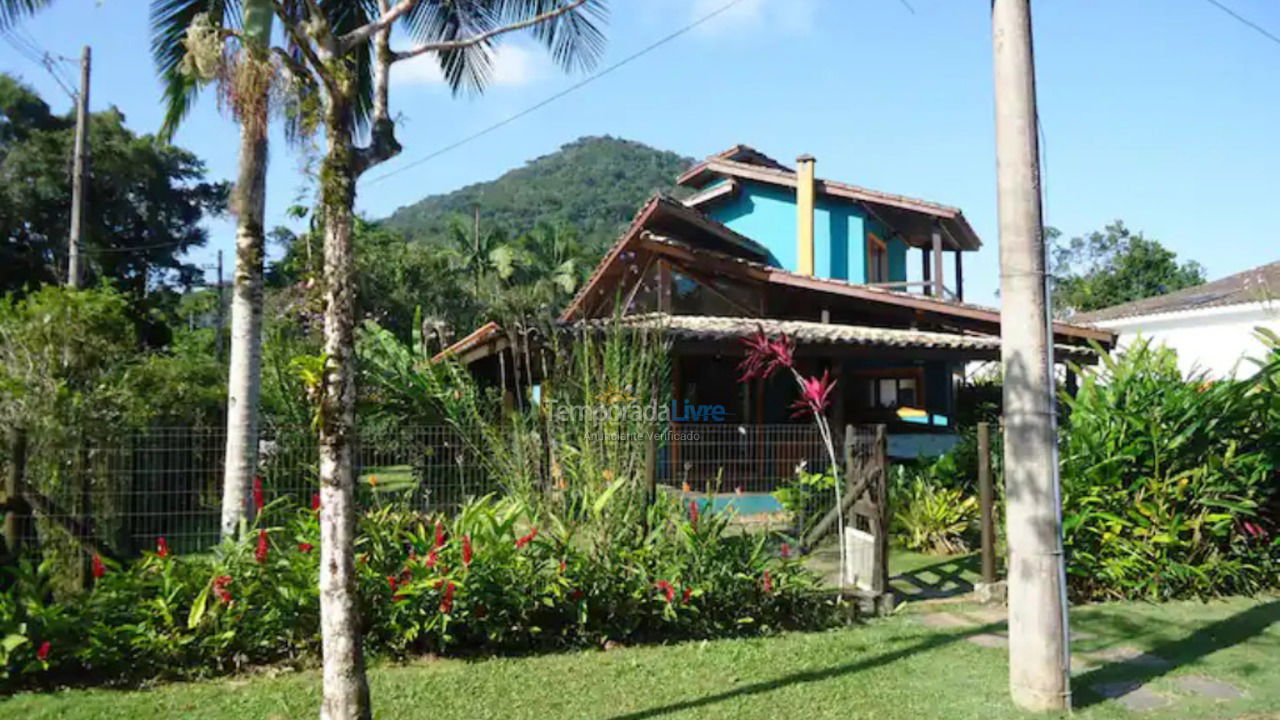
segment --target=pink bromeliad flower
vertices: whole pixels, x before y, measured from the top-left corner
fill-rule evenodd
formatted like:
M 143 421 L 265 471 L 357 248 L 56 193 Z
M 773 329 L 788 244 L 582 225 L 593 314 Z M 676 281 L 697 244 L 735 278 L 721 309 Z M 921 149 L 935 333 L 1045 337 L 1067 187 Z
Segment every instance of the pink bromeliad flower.
M 257 563 L 262 564 L 266 562 L 268 555 L 268 539 L 265 529 L 260 529 L 254 556 Z
M 696 532 L 698 528 L 699 518 L 699 506 L 697 500 L 691 500 L 689 503 L 689 521 L 692 529 Z
M 438 549 L 445 544 L 446 536 L 443 524 L 440 520 L 437 520 L 435 524 L 434 535 L 434 548 Z
M 95 579 L 101 579 L 106 573 L 106 568 L 99 555 L 95 553 L 92 558 L 92 574 Z
M 791 406 L 794 411 L 792 417 L 803 417 L 809 415 L 817 415 L 825 411 L 831 400 L 831 393 L 835 386 L 836 381 L 830 378 L 829 371 L 824 369 L 821 379 L 817 377 L 803 378 L 799 379 L 801 395 Z
M 469 566 L 472 561 L 473 555 L 473 549 L 469 535 L 464 535 L 462 546 L 462 560 L 464 567 Z
M 740 373 L 739 381 L 744 382 L 753 378 L 766 379 L 782 368 L 792 369 L 794 364 L 794 343 L 785 333 L 777 338 L 769 338 L 761 328 L 753 335 L 742 340 L 746 350 L 746 357 L 738 366 Z
M 162 536 L 157 538 L 157 543 L 156 556 L 160 558 L 165 558 L 169 556 L 169 550 L 166 538 Z
M 41 644 L 37 650 L 36 655 L 37 661 L 44 662 L 48 659 L 51 649 L 51 642 L 46 640 Z

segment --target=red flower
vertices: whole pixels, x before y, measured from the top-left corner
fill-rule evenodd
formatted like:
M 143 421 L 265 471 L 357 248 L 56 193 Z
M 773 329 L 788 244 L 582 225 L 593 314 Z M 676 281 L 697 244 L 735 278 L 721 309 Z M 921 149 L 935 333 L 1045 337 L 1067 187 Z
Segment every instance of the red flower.
M 390 589 L 393 593 L 398 589 L 399 585 L 399 581 L 397 577 L 393 575 L 387 575 L 386 580 Z
M 445 531 L 441 521 L 437 520 L 435 524 L 434 541 L 434 547 L 437 549 L 441 547 L 445 544 Z
M 661 580 L 655 583 L 656 588 L 663 592 L 667 603 L 670 603 L 674 601 L 675 594 L 675 590 L 671 583 L 665 580 Z
M 515 541 L 515 547 L 518 549 L 523 547 L 533 541 L 536 537 L 538 533 L 538 529 L 535 525 L 528 534 L 520 538 Z
M 427 568 L 431 568 L 435 566 L 438 560 L 438 554 L 436 549 L 432 549 L 428 554 L 425 559 L 424 564 Z
M 464 535 L 462 547 L 462 561 L 464 566 L 469 566 L 473 557 L 473 551 L 469 535 Z
M 570 594 L 571 601 L 575 603 L 579 601 L 584 597 L 585 593 L 580 589 L 575 588 Z
M 298 549 L 302 552 L 307 553 L 311 552 L 314 548 L 312 544 L 304 542 L 298 544 Z
M 50 641 L 45 640 L 37 649 L 36 656 L 37 660 L 44 662 L 46 661 L 50 653 L 51 645 Z
M 106 569 L 99 555 L 95 553 L 92 558 L 92 574 L 95 579 L 101 579 L 106 573 Z
M 232 582 L 232 578 L 227 575 L 216 577 L 212 582 L 212 588 L 215 595 L 222 604 L 229 604 L 232 600 L 232 596 L 227 587 Z
M 692 588 L 687 587 L 683 589 L 682 598 L 682 603 L 687 605 L 690 601 L 692 593 Z
M 699 517 L 699 506 L 696 500 L 691 500 L 689 503 L 689 518 L 690 524 L 693 530 L 696 531 L 698 527 Z
M 156 555 L 160 558 L 165 558 L 169 556 L 169 550 L 167 542 L 164 537 L 157 537 L 157 544 Z
M 767 594 L 772 594 L 773 590 L 773 584 L 770 571 L 767 569 L 763 571 L 762 585 L 763 591 Z
M 266 562 L 268 554 L 268 541 L 265 529 L 260 529 L 254 556 L 257 563 L 262 564 Z
M 264 496 L 262 478 L 256 475 L 253 480 L 252 493 L 255 510 L 256 513 L 261 513 L 264 506 Z
M 783 559 L 787 559 L 791 557 L 791 549 L 788 543 L 782 542 L 780 549 L 780 555 Z
M 398 594 L 393 595 L 392 600 L 397 603 L 402 602 L 408 599 L 407 595 L 400 593 L 396 593 Z
M 770 339 L 760 327 L 755 334 L 742 340 L 746 350 L 746 357 L 738 366 L 740 373 L 739 381 L 744 382 L 753 378 L 766 379 L 779 369 L 793 367 L 794 344 L 785 333 L 776 339 Z
M 452 609 L 455 587 L 455 585 L 451 580 L 445 587 L 440 606 L 441 613 L 446 614 L 450 614 Z
M 311 505 L 312 512 L 319 511 L 320 507 L 320 493 L 316 492 L 312 494 Z
M 836 383 L 829 375 L 829 371 L 824 369 L 822 378 L 813 377 L 800 379 L 801 397 L 794 402 L 791 406 L 795 411 L 791 417 L 802 417 L 809 414 L 816 415 L 824 411 L 830 402 L 830 395 Z

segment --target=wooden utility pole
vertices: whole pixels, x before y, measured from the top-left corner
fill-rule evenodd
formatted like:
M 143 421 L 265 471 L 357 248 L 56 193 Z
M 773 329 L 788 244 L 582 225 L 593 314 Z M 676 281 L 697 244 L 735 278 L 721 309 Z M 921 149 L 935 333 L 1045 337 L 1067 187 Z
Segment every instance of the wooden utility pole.
M 80 288 L 81 270 L 80 248 L 82 235 L 84 196 L 87 186 L 88 116 L 91 61 L 91 51 L 88 45 L 82 49 L 80 84 L 79 92 L 77 96 L 73 167 L 71 221 L 69 233 L 69 253 L 67 285 L 72 288 Z
M 1056 421 L 1052 400 L 1052 380 L 1038 155 L 1037 120 L 1030 0 L 993 0 L 992 8 L 1001 289 L 1001 320 L 1007 514 L 1010 691 L 1013 701 L 1022 708 L 1040 711 L 1062 710 L 1070 708 L 1069 665 L 1061 513 L 1056 462 Z

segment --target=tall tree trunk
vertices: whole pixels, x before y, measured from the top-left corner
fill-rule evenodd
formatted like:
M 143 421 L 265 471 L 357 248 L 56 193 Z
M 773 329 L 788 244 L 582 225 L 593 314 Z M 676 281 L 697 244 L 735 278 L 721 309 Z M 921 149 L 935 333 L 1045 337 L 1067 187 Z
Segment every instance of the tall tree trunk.
M 257 469 L 263 300 L 264 220 L 266 185 L 269 84 L 242 83 L 242 96 L 237 99 L 236 113 L 240 122 L 241 138 L 239 169 L 233 204 L 237 217 L 236 258 L 231 307 L 231 338 L 228 377 L 226 442 L 220 530 L 223 538 L 234 536 L 246 515 L 250 484 Z M 245 78 L 269 78 L 269 46 L 274 11 L 269 0 L 243 0 L 243 21 L 245 45 L 235 71 Z
M 266 104 L 261 107 L 261 116 L 253 121 L 242 120 L 238 178 L 234 204 L 238 217 L 236 241 L 236 259 L 231 306 L 231 330 L 227 401 L 226 446 L 220 532 L 224 538 L 233 536 L 246 515 L 251 480 L 256 471 L 258 443 L 263 287 L 265 183 L 268 146 L 266 132 Z
M 324 267 L 325 289 L 324 346 L 326 365 L 320 409 L 320 528 L 321 536 L 320 597 L 323 668 L 322 720 L 361 720 L 371 717 L 369 693 L 365 675 L 356 591 L 354 552 L 357 513 L 352 460 L 355 427 L 354 328 L 354 259 L 352 239 L 355 172 L 351 122 L 352 81 L 343 77 L 335 83 L 337 90 L 331 94 L 326 112 L 327 152 L 321 172 L 321 192 L 324 226 Z

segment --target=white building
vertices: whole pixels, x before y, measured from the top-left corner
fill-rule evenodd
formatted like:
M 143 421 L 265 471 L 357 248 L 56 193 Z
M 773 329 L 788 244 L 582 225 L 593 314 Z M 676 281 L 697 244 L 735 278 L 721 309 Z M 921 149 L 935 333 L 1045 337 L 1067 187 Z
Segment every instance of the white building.
M 1090 324 L 1117 332 L 1117 348 L 1121 349 L 1139 337 L 1151 339 L 1154 344 L 1163 344 L 1177 351 L 1180 368 L 1185 373 L 1204 371 L 1216 378 L 1247 375 L 1257 367 L 1244 358 L 1262 356 L 1263 346 L 1254 334 L 1257 327 L 1266 327 L 1280 334 L 1280 262 L 1275 262 L 1202 285 L 1159 296 L 1126 303 L 1095 311 L 1073 315 L 1070 322 Z

